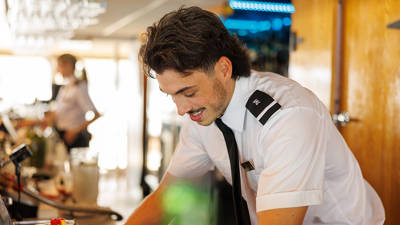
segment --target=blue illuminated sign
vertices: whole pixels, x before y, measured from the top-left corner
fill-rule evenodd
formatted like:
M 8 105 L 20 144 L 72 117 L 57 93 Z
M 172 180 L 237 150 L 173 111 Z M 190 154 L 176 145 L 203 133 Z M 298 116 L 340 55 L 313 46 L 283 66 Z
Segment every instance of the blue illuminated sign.
M 291 19 L 288 17 L 286 17 L 282 19 L 280 18 L 275 18 L 271 20 L 273 21 L 267 20 L 257 21 L 253 20 L 235 19 L 230 19 L 222 20 L 222 21 L 227 29 L 240 30 L 250 30 L 251 33 L 267 31 L 271 30 L 280 30 L 285 26 L 290 26 L 291 24 Z M 243 33 L 245 32 L 240 32 Z
M 259 1 L 253 1 L 233 0 L 229 0 L 229 4 L 232 9 L 245 10 L 261 11 L 266 12 L 288 13 L 294 13 L 296 8 L 292 5 L 294 4 L 286 3 L 265 2 Z

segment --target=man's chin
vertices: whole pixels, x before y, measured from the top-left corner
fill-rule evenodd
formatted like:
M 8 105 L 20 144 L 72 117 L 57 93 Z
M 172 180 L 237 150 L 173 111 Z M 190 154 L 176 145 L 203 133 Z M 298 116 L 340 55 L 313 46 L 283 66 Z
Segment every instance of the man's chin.
M 198 121 L 197 123 L 202 126 L 207 126 L 211 125 L 214 121 L 215 120 L 200 120 L 202 121 Z

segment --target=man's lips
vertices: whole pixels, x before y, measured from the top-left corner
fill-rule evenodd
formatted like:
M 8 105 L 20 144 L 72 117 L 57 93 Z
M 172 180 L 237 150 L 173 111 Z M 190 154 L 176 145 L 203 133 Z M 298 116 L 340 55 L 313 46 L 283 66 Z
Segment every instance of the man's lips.
M 194 122 L 199 122 L 202 118 L 203 116 L 204 108 L 200 108 L 202 109 L 194 111 L 192 110 L 187 113 L 190 115 L 191 120 L 196 121 Z

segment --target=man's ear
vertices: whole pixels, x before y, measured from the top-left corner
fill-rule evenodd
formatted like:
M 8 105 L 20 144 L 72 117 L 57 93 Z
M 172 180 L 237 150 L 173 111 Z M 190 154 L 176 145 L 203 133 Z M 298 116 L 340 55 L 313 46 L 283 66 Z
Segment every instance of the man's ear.
M 220 73 L 222 76 L 224 80 L 230 80 L 232 76 L 232 63 L 229 58 L 225 57 L 227 56 L 224 56 L 220 57 L 216 64 L 216 68 L 214 69 L 218 70 L 216 72 Z

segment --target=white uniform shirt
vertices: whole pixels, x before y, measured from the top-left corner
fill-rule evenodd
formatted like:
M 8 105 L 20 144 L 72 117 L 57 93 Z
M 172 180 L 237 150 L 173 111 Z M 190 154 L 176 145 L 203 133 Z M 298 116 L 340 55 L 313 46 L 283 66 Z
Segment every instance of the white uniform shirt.
M 384 218 L 384 212 L 382 204 L 377 194 L 368 183 L 364 180 L 358 163 L 342 137 L 332 122 L 329 112 L 313 93 L 304 88 L 294 81 L 272 73 L 259 73 L 253 71 L 251 76 L 247 78 L 243 77 L 237 80 L 233 96 L 221 120 L 234 131 L 239 150 L 240 162 L 253 161 L 256 169 L 248 172 L 241 168 L 242 193 L 247 202 L 251 219 L 253 225 L 257 224 L 256 212 L 272 209 L 305 206 L 309 206 L 303 224 L 331 224 L 372 225 L 383 224 Z M 230 163 L 223 135 L 214 122 L 209 126 L 202 126 L 187 119 L 182 128 L 179 143 L 167 171 L 175 176 L 184 178 L 202 175 L 216 166 L 221 172 L 228 182 L 231 183 Z M 256 89 L 268 94 L 283 107 L 272 115 L 264 126 L 258 120 L 265 111 L 261 113 L 257 120 L 245 107 L 247 101 Z
M 89 111 L 97 112 L 95 107 L 89 96 L 86 82 L 76 82 L 72 80 L 66 85 L 61 88 L 57 96 L 56 101 L 56 124 L 58 129 L 63 130 L 71 130 L 76 128 L 86 121 L 85 115 Z

